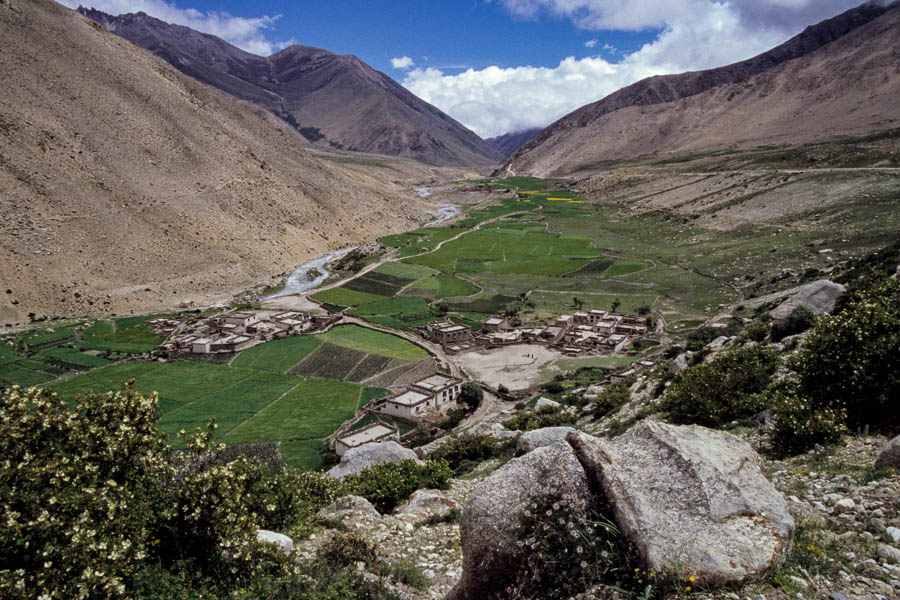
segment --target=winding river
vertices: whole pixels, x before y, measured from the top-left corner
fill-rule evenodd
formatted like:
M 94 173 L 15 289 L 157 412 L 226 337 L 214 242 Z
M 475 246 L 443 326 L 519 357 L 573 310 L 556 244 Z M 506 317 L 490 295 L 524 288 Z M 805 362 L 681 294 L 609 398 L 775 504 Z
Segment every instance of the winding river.
M 303 264 L 293 271 L 286 281 L 282 290 L 263 299 L 267 299 L 304 293 L 316 288 L 331 274 L 324 267 L 329 263 L 349 253 L 358 246 L 354 246 L 331 252 Z M 313 279 L 309 280 L 309 272 L 315 269 L 319 274 Z

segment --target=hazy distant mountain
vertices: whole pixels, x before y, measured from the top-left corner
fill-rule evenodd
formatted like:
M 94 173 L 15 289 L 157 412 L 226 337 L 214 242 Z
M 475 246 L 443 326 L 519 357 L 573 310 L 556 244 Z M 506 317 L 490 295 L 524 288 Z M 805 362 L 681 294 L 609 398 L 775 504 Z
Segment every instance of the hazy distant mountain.
M 645 79 L 564 116 L 519 148 L 499 172 L 540 175 L 569 173 L 607 161 L 729 146 L 799 143 L 844 134 L 900 127 L 900 4 L 894 2 L 886 6 L 868 3 L 811 27 L 785 43 L 752 59 L 715 69 Z
M 504 134 L 500 136 L 489 138 L 486 141 L 505 157 L 508 157 L 523 144 L 540 132 L 541 128 L 533 128 L 522 131 Z
M 295 45 L 268 57 L 260 57 L 243 51 L 214 36 L 198 32 L 186 27 L 166 23 L 142 13 L 113 16 L 80 6 L 79 12 L 101 24 L 111 31 L 153 52 L 186 74 L 239 98 L 262 106 L 289 122 L 311 142 L 357 151 L 411 157 L 429 164 L 470 166 L 496 164 L 502 158 L 488 143 L 447 115 L 414 95 L 386 75 L 373 69 L 353 55 L 336 55 L 324 49 Z
M 179 301 L 222 295 L 260 283 L 326 251 L 414 226 L 408 203 L 385 187 L 357 181 L 341 173 L 342 165 L 313 158 L 297 140 L 300 136 L 274 117 L 260 118 L 242 103 L 177 71 L 154 55 L 110 33 L 96 23 L 50 0 L 0 3 L 0 78 L 11 85 L 0 85 L 0 297 L 0 324 L 27 322 L 27 315 L 78 315 L 136 311 L 176 305 Z

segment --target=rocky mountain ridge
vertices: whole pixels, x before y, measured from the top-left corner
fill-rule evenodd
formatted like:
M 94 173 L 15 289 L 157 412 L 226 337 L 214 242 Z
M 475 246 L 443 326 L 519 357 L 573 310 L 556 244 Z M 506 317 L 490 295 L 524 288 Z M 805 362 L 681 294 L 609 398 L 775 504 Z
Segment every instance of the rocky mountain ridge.
M 79 6 L 79 12 L 116 34 L 152 52 L 189 76 L 269 111 L 296 128 L 309 142 L 349 150 L 415 158 L 428 164 L 447 166 L 475 166 L 496 164 L 502 157 L 484 140 L 438 109 L 415 96 L 385 74 L 375 70 L 353 55 L 338 55 L 319 48 L 293 45 L 267 57 L 250 54 L 216 37 L 181 26 L 169 24 L 140 12 L 115 16 Z
M 518 149 L 498 172 L 533 175 L 565 174 L 609 161 L 717 148 L 807 142 L 832 136 L 889 129 L 900 123 L 900 109 L 895 101 L 900 87 L 897 47 L 900 28 L 900 5 L 896 2 L 886 5 L 867 3 L 809 28 L 787 42 L 754 58 L 717 69 L 647 78 L 560 118 Z
M 296 132 L 257 115 L 221 92 L 187 77 L 158 58 L 69 9 L 47 0 L 0 4 L 0 35 L 4 40 L 0 73 L 17 84 L 0 86 L 0 209 L 0 286 L 6 293 L 0 309 L 0 325 L 27 322 L 29 317 L 121 313 L 175 307 L 180 302 L 229 295 L 256 284 L 266 284 L 310 258 L 387 233 L 409 230 L 425 216 L 396 186 L 355 175 L 338 163 L 313 157 L 298 144 Z

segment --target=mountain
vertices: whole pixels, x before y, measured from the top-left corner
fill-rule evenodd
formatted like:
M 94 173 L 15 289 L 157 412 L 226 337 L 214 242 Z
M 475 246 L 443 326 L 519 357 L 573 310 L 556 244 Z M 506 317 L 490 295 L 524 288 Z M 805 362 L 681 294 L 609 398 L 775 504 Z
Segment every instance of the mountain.
M 533 128 L 522 131 L 504 134 L 500 136 L 489 138 L 486 141 L 506 158 L 508 157 L 523 144 L 532 138 L 542 130 L 539 128 Z
M 186 74 L 241 99 L 263 107 L 290 123 L 311 142 L 356 151 L 410 157 L 432 165 L 459 166 L 479 166 L 497 164 L 503 158 L 488 143 L 447 115 L 414 95 L 386 75 L 373 69 L 353 55 L 337 55 L 323 49 L 294 45 L 268 57 L 260 57 L 241 50 L 216 37 L 181 26 L 169 24 L 142 13 L 112 16 L 96 10 L 79 7 L 79 12 L 101 24 L 110 31 L 153 52 Z
M 900 6 L 896 1 L 887 6 L 867 3 L 809 28 L 780 46 L 748 60 L 715 69 L 645 79 L 560 118 L 518 149 L 498 172 L 536 175 L 565 174 L 613 160 L 726 147 L 801 143 L 852 133 L 890 129 L 900 123 Z
M 0 86 L 0 300 L 0 326 L 27 321 L 28 312 L 40 316 L 116 313 L 170 307 L 184 301 L 229 298 L 232 292 L 265 283 L 316 255 L 388 233 L 409 230 L 425 216 L 393 187 L 355 177 L 337 162 L 315 158 L 297 141 L 298 134 L 270 115 L 261 117 L 223 93 L 186 76 L 152 54 L 51 0 L 0 1 L 0 79 L 16 84 Z

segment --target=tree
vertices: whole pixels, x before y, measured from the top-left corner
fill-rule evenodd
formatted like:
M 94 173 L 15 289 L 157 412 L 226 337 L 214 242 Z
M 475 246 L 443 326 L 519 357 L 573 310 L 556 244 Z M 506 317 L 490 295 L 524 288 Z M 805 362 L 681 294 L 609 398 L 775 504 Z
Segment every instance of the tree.
M 572 303 L 575 308 L 579 310 L 583 307 L 584 302 L 580 299 L 577 297 L 573 297 Z
M 637 313 L 642 316 L 644 316 L 649 315 L 651 311 L 651 307 L 649 305 L 645 304 L 640 306 L 637 309 Z
M 619 307 L 621 304 L 620 300 L 617 297 L 612 303 L 612 312 L 616 312 Z
M 473 410 L 479 406 L 483 398 L 483 391 L 479 385 L 472 381 L 467 381 L 462 386 L 459 399 L 462 404 Z

